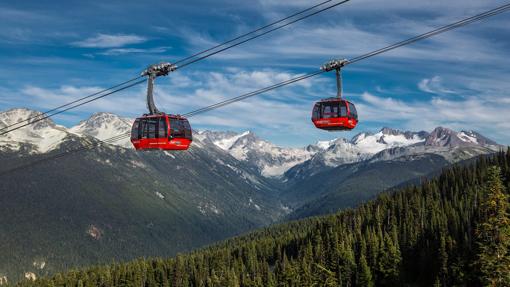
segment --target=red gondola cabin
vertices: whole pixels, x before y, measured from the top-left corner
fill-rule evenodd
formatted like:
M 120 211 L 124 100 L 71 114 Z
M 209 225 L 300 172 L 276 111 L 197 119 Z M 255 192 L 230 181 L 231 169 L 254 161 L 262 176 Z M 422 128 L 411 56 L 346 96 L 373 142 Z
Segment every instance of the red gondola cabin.
M 154 149 L 167 150 L 187 150 L 192 142 L 192 131 L 189 123 L 187 119 L 181 116 L 175 115 L 169 115 L 162 113 L 161 114 L 147 115 L 136 119 L 132 127 L 131 136 L 131 141 L 136 150 Z
M 331 131 L 340 131 L 351 130 L 356 127 L 358 120 L 357 112 L 355 106 L 349 101 L 338 98 L 327 98 L 329 99 L 324 99 L 316 103 L 313 109 L 312 116 L 312 121 L 316 128 Z

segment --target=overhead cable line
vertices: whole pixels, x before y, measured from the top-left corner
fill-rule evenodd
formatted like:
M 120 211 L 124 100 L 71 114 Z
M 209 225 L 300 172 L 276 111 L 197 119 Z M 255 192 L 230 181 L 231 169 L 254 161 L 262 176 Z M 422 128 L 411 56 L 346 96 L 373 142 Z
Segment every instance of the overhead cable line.
M 11 124 L 1 128 L 0 131 L 1 132 L 5 130 L 23 123 L 29 122 L 47 114 L 51 113 L 58 110 L 69 106 L 77 103 L 83 100 L 88 99 L 101 94 L 120 87 L 122 86 L 130 83 L 143 77 L 139 76 L 137 77 L 129 80 L 116 85 L 109 88 L 105 89 L 102 90 L 81 98 L 51 109 L 46 111 L 39 115 L 27 118 L 27 119 Z
M 336 0 L 327 0 L 286 17 L 246 33 L 197 53 L 173 63 L 174 68 L 173 71 L 187 66 L 212 56 L 250 41 L 272 32 L 278 30 L 315 15 L 348 2 L 351 0 L 343 0 L 339 2 Z M 42 114 L 48 114 L 58 110 L 72 105 L 87 99 L 97 96 L 86 104 L 114 93 L 109 93 L 103 96 L 98 96 L 103 93 L 129 83 L 137 80 L 145 76 L 139 76 L 135 78 L 101 91 L 92 94 L 78 99 L 45 112 Z M 18 128 L 20 128 L 35 123 L 41 116 L 41 114 L 7 126 L 0 129 L 0 136 L 17 129 L 19 124 L 29 123 Z M 67 111 L 81 105 L 77 105 L 63 111 Z M 45 118 L 53 116 L 51 115 Z
M 343 65 L 343 67 L 369 58 L 395 49 L 407 45 L 414 43 L 421 40 L 426 39 L 445 32 L 494 16 L 510 10 L 510 3 L 468 18 L 442 27 L 406 40 L 385 47 L 348 60 Z M 319 71 L 312 72 L 303 76 L 299 76 L 289 80 L 252 92 L 216 103 L 184 114 L 185 117 L 190 117 L 222 107 L 272 90 L 278 88 L 306 79 L 319 75 L 325 72 L 324 70 L 317 70 Z
M 284 22 L 287 20 L 297 15 L 303 14 L 306 11 L 312 10 L 312 7 L 290 16 L 259 29 L 253 31 L 245 34 L 245 35 L 235 38 L 235 40 L 231 40 L 219 45 L 214 48 L 223 46 L 227 43 L 234 43 L 219 50 L 211 52 L 203 56 L 193 59 L 186 58 L 187 61 L 182 60 L 175 63 L 177 66 L 176 69 L 180 69 L 189 65 L 207 58 L 214 55 L 242 44 L 260 37 L 277 30 L 281 29 L 297 22 L 318 14 L 322 12 L 330 9 L 345 3 L 349 2 L 351 0 L 343 0 L 345 1 L 338 2 L 314 12 L 300 17 L 289 22 Z M 264 28 L 280 23 L 284 23 L 281 25 L 266 31 L 259 33 Z M 251 35 L 252 34 L 256 34 L 243 40 L 239 42 L 234 41 L 244 38 L 243 37 Z M 324 2 L 313 7 L 314 8 L 325 4 L 332 1 L 326 1 Z M 184 62 L 184 64 L 177 65 L 179 62 Z M 212 47 L 209 51 L 214 49 Z M 203 53 L 199 53 L 198 55 Z
M 351 64 L 360 61 L 389 51 L 403 46 L 408 45 L 421 40 L 426 39 L 445 32 L 476 22 L 480 21 L 493 16 L 500 14 L 509 10 L 510 8 L 510 3 L 508 3 L 499 7 L 482 13 L 456 22 L 436 29 L 432 31 L 423 34 L 394 44 L 371 52 L 351 59 L 347 64 Z
M 143 80 L 138 81 L 122 87 L 88 100 L 68 107 L 62 110 L 59 110 L 49 114 L 43 114 L 33 118 L 29 121 L 21 125 L 0 132 L 0 136 L 4 135 L 8 133 L 36 123 L 51 117 L 65 112 L 75 108 L 86 104 L 91 102 L 105 97 L 115 93 L 129 88 L 134 86 L 145 82 L 147 80 L 143 79 Z
M 78 153 L 82 151 L 88 150 L 99 147 L 102 144 L 112 144 L 118 141 L 130 136 L 130 132 L 125 134 L 121 134 L 104 140 L 99 140 L 95 138 L 93 139 L 99 142 L 87 142 L 82 146 L 78 148 L 65 151 L 52 155 L 46 156 L 40 159 L 31 162 L 26 164 L 22 164 L 8 170 L 0 172 L 0 176 L 2 176 L 19 170 L 23 170 L 28 167 L 44 163 L 50 161 L 54 160 L 70 155 Z
M 174 64 L 178 65 L 182 63 L 197 57 L 218 48 L 234 42 L 250 35 L 256 33 L 260 32 L 267 28 L 269 28 L 274 25 L 279 24 L 296 16 L 301 15 L 314 9 L 324 5 L 333 1 L 334 0 L 328 0 L 293 14 L 286 17 L 277 21 L 271 23 L 259 28 L 238 36 L 232 39 L 202 51 L 180 60 L 174 63 Z M 336 6 L 348 1 L 343 1 L 334 6 Z
M 510 9 L 510 3 L 499 7 L 477 15 L 442 27 L 409 39 L 363 55 L 353 58 L 348 62 L 343 65 L 351 64 L 389 51 L 418 41 L 424 39 L 429 38 L 438 34 L 488 18 L 507 11 Z M 321 70 L 288 80 L 259 90 L 236 97 L 190 112 L 184 115 L 192 116 L 225 106 L 256 95 L 306 79 L 316 76 L 325 72 L 325 70 Z M 0 172 L 0 176 L 7 174 L 19 169 L 26 168 L 44 161 L 62 157 L 70 153 L 74 153 L 96 147 L 98 145 L 88 145 L 75 150 L 59 153 L 46 159 L 41 160 L 23 165 L 15 168 Z M 129 133 L 121 134 L 111 138 L 101 141 L 104 143 L 113 143 L 125 137 L 129 137 Z
M 296 82 L 310 78 L 316 76 L 325 72 L 325 71 L 320 70 L 318 71 L 294 78 L 277 84 L 248 93 L 216 103 L 212 105 L 201 108 L 182 115 L 185 117 L 191 117 L 201 113 L 220 108 L 227 105 L 258 95 Z

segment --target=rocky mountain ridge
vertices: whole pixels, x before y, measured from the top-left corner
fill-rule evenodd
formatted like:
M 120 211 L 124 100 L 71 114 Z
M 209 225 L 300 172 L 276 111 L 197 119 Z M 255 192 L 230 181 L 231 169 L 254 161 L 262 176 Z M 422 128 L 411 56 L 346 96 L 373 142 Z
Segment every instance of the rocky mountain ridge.
M 228 153 L 238 160 L 254 166 L 262 176 L 270 178 L 281 178 L 285 181 L 304 174 L 311 175 L 337 166 L 369 160 L 388 160 L 403 155 L 427 153 L 435 153 L 446 157 L 452 162 L 482 153 L 499 150 L 500 146 L 495 142 L 474 131 L 463 131 L 457 132 L 447 128 L 437 127 L 432 132 L 418 131 L 420 132 L 404 131 L 385 127 L 376 133 L 362 132 L 350 139 L 338 138 L 328 141 L 320 141 L 302 148 L 291 148 L 281 147 L 260 138 L 250 131 L 239 133 L 228 131 L 194 131 L 194 144 L 197 148 L 214 146 Z M 69 129 L 57 125 L 50 119 L 46 119 L 29 128 L 19 129 L 0 138 L 0 149 L 18 150 L 23 146 L 32 146 L 31 153 L 46 153 L 58 147 L 66 138 L 90 136 L 100 140 L 108 139 L 120 134 L 130 133 L 132 120 L 108 113 L 95 113 L 88 119 Z M 0 113 L 0 128 L 13 124 L 27 118 L 42 115 L 38 112 L 26 109 L 14 109 Z M 471 148 L 472 152 L 462 156 L 450 156 L 450 151 L 456 148 Z M 125 148 L 132 148 L 128 137 L 112 143 Z

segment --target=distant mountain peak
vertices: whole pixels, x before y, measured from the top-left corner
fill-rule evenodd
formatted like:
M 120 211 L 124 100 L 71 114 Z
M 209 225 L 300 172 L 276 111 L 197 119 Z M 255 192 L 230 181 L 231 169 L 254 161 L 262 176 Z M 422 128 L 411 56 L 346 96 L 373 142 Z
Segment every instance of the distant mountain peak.
M 254 132 L 248 130 L 243 132 L 223 131 L 198 131 L 194 134 L 195 138 L 194 145 L 197 149 L 217 148 L 258 170 L 262 175 L 270 177 L 280 177 L 290 169 L 308 162 L 315 168 L 321 166 L 334 167 L 342 164 L 358 162 L 371 158 L 383 151 L 393 149 L 405 149 L 409 147 L 435 148 L 472 147 L 487 147 L 493 149 L 499 145 L 495 142 L 474 131 L 465 131 L 457 132 L 451 129 L 443 127 L 437 127 L 430 133 L 423 131 L 418 132 L 406 131 L 383 126 L 378 132 L 361 132 L 349 140 L 341 138 L 317 142 L 302 148 L 290 148 L 278 146 L 257 136 Z M 58 146 L 70 133 L 79 136 L 89 136 L 102 140 L 129 133 L 133 120 L 121 117 L 113 113 L 97 112 L 70 129 L 56 125 L 51 119 L 46 119 L 32 126 L 15 131 L 0 138 L 0 149 L 19 150 L 23 144 L 31 144 L 36 146 L 35 152 L 46 152 Z M 0 112 L 0 128 L 34 117 L 43 116 L 40 112 L 22 108 Z M 128 136 L 112 144 L 128 148 L 132 147 Z M 400 153 L 395 151 L 384 158 L 395 156 Z
M 51 150 L 59 146 L 62 141 L 68 134 L 65 128 L 57 125 L 49 118 L 43 119 L 33 124 L 23 127 L 19 126 L 26 124 L 28 119 L 35 120 L 41 119 L 44 115 L 43 113 L 25 108 L 15 108 L 0 113 L 0 128 L 11 126 L 8 129 L 15 129 L 5 135 L 0 136 L 0 148 L 16 151 L 20 150 L 22 146 L 29 145 L 34 147 L 29 151 L 37 153 L 43 153 Z M 20 127 L 19 130 L 15 128 Z
M 236 159 L 255 166 L 262 175 L 269 177 L 277 177 L 282 176 L 285 171 L 294 166 L 310 158 L 310 156 L 316 152 L 316 147 L 312 145 L 306 148 L 288 148 L 280 147 L 260 138 L 251 131 L 247 131 L 240 133 L 233 132 L 203 131 L 198 132 L 200 139 L 211 142 L 216 146 L 232 155 Z
M 103 124 L 111 124 L 109 123 L 120 121 L 126 124 L 130 125 L 132 121 L 129 119 L 123 118 L 115 114 L 106 112 L 98 112 L 93 114 L 86 120 L 80 122 L 80 124 L 84 123 L 89 126 L 93 127 L 94 126 L 98 127 Z
M 383 127 L 380 131 L 381 133 L 391 135 L 396 135 L 404 133 L 400 131 L 400 130 L 387 127 Z
M 364 139 L 368 136 L 372 135 L 372 133 L 368 132 L 362 132 L 357 134 L 349 141 L 354 144 L 355 144 L 360 141 Z
M 474 137 L 474 140 L 475 138 L 478 144 L 486 145 L 490 145 L 495 146 L 499 145 L 498 143 L 486 137 L 475 131 L 461 131 L 460 136 L 465 139 L 472 141 Z
M 436 127 L 430 134 L 427 138 L 425 142 L 425 146 L 444 147 L 473 146 L 497 146 L 497 143 L 487 138 L 476 132 L 472 131 L 465 131 L 457 132 L 451 129 L 443 127 Z
M 75 134 L 92 136 L 100 140 L 108 139 L 118 135 L 127 133 L 131 131 L 132 120 L 125 118 L 123 118 L 115 114 L 104 112 L 93 113 L 87 120 L 82 121 L 76 126 L 69 129 L 69 131 Z M 129 138 L 124 138 L 112 144 L 128 148 L 132 148 Z
M 0 113 L 0 128 L 12 125 L 30 119 L 36 120 L 44 117 L 44 113 L 38 111 L 25 108 L 14 108 Z M 40 120 L 36 123 L 30 125 L 30 128 L 34 130 L 47 127 L 55 127 L 56 125 L 51 118 L 44 118 L 46 119 Z
M 316 153 L 310 159 L 291 169 L 285 175 L 287 179 L 304 175 L 309 176 L 329 168 L 333 168 L 345 164 L 369 160 L 391 160 L 399 156 L 427 153 L 437 154 L 444 157 L 448 160 L 463 159 L 496 150 L 497 144 L 493 141 L 475 132 L 457 132 L 444 127 L 437 127 L 430 133 L 423 131 L 418 132 L 406 131 L 384 127 L 376 133 L 366 132 L 358 133 L 349 141 L 341 139 L 321 142 L 321 148 L 307 147 Z M 470 147 L 468 151 L 449 156 L 456 147 Z

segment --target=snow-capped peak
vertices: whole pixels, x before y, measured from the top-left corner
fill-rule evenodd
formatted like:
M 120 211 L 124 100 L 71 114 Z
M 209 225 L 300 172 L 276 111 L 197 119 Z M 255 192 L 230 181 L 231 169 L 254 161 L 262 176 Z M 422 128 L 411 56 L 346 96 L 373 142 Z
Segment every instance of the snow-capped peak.
M 321 141 L 316 144 L 316 148 L 310 147 L 308 149 L 317 152 L 308 161 L 297 167 L 292 171 L 292 175 L 301 174 L 312 174 L 324 167 L 335 167 L 344 164 L 359 162 L 370 158 L 374 155 L 384 150 L 396 147 L 403 147 L 423 143 L 427 134 L 426 132 L 413 132 L 403 131 L 387 128 L 382 128 L 378 133 L 370 133 L 366 132 L 360 133 L 355 136 L 349 141 L 343 138 L 339 138 L 329 141 Z
M 351 139 L 351 143 L 359 147 L 362 153 L 374 154 L 388 148 L 407 146 L 423 142 L 426 140 L 427 132 L 417 132 L 401 131 L 385 127 L 378 132 L 374 134 L 368 133 L 361 133 L 357 135 Z
M 227 151 L 240 139 L 250 134 L 250 131 L 244 131 L 246 132 L 229 137 L 228 136 L 221 139 L 220 139 L 213 141 L 213 143 L 222 149 Z
M 457 132 L 453 130 L 447 128 L 441 127 L 437 127 L 427 138 L 425 145 L 429 146 L 442 147 L 472 146 L 497 146 L 497 143 L 483 136 L 476 132 L 472 131 L 465 131 Z
M 334 144 L 336 140 L 331 140 L 329 141 L 317 141 L 315 145 L 317 147 L 321 150 L 327 150 L 330 146 Z
M 86 135 L 94 137 L 100 140 L 109 139 L 116 136 L 130 132 L 132 123 L 132 119 L 123 118 L 111 113 L 100 112 L 94 114 L 88 119 L 69 129 L 70 132 L 81 136 Z M 128 136 L 112 144 L 129 148 L 132 147 Z
M 284 174 L 290 168 L 309 159 L 314 152 L 303 148 L 286 148 L 280 147 L 259 138 L 252 131 L 246 131 L 241 133 L 229 132 L 222 132 L 203 131 L 199 132 L 201 139 L 207 139 L 218 147 L 224 150 L 237 159 L 254 165 L 258 168 L 262 175 L 270 177 L 278 177 Z
M 40 112 L 22 108 L 17 109 L 13 109 L 0 113 L 0 128 L 2 132 L 15 129 L 4 135 L 0 136 L 0 145 L 2 149 L 6 149 L 18 151 L 25 143 L 33 146 L 30 152 L 45 153 L 59 146 L 62 141 L 68 134 L 65 128 L 57 125 L 49 118 L 41 120 L 25 127 L 21 127 L 23 125 L 29 122 L 28 120 L 37 120 L 44 116 L 44 114 Z M 18 130 L 14 128 L 20 127 Z
M 381 154 L 389 150 L 387 159 L 399 153 L 393 151 L 410 149 L 419 150 L 444 149 L 460 147 L 477 147 L 493 150 L 500 148 L 495 142 L 473 131 L 465 131 L 457 132 L 440 126 L 430 133 L 403 131 L 384 127 L 377 133 L 361 133 L 355 136 L 350 140 L 339 138 L 327 141 L 319 141 L 315 144 L 302 148 L 291 148 L 281 147 L 257 137 L 253 132 L 247 131 L 241 133 L 217 131 L 199 131 L 194 134 L 195 138 L 194 147 L 200 149 L 208 149 L 212 147 L 225 151 L 238 160 L 251 165 L 258 169 L 261 174 L 268 177 L 279 177 L 292 168 L 292 173 L 309 170 L 320 170 L 320 167 L 335 167 L 342 164 L 352 163 L 374 158 L 376 154 Z M 113 144 L 127 148 L 132 148 L 128 135 L 131 128 L 132 120 L 108 113 L 95 113 L 88 119 L 69 129 L 57 125 L 50 119 L 45 119 L 32 125 L 18 129 L 0 137 L 0 150 L 18 151 L 22 149 L 34 153 L 42 153 L 50 151 L 56 148 L 69 137 L 81 136 L 91 136 L 103 141 L 118 135 L 127 134 L 124 138 Z M 13 125 L 25 120 L 45 116 L 41 112 L 25 109 L 13 109 L 0 113 L 0 129 Z

